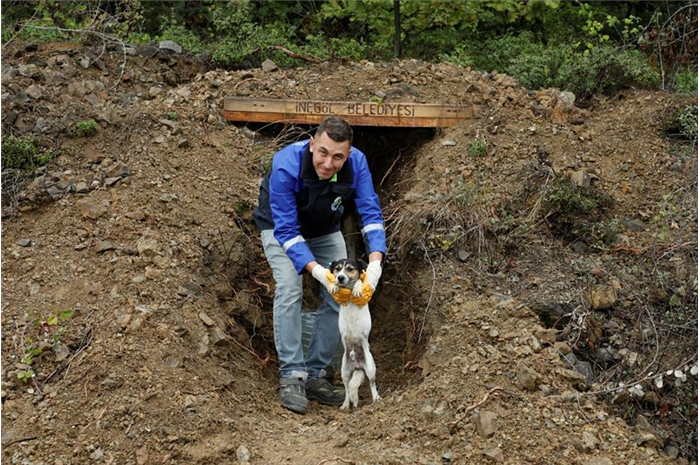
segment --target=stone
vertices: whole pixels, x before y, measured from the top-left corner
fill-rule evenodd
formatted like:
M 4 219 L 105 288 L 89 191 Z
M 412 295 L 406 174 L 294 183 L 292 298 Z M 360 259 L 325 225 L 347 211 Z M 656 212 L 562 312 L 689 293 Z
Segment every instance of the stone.
M 266 59 L 262 64 L 262 70 L 265 72 L 273 72 L 278 70 L 278 66 L 271 60 L 270 59 Z
M 592 310 L 604 310 L 613 307 L 617 301 L 617 293 L 614 287 L 610 285 L 596 285 L 589 293 L 588 297 Z
M 171 52 L 178 54 L 182 53 L 183 50 L 181 46 L 173 41 L 169 40 L 164 40 L 166 41 L 160 41 L 159 44 L 159 49 Z
M 147 230 L 137 242 L 137 251 L 139 256 L 152 257 L 158 255 L 160 251 L 160 247 L 156 237 Z
M 243 444 L 238 447 L 236 451 L 236 455 L 239 461 L 245 463 L 250 462 L 251 457 L 251 453 L 248 448 L 245 444 Z
M 518 364 L 517 369 L 516 377 L 517 377 L 518 384 L 523 390 L 530 391 L 534 391 L 538 388 L 539 380 L 540 376 L 534 369 L 530 368 L 522 362 Z
M 584 462 L 583 465 L 614 465 L 613 461 L 606 457 L 602 457 L 604 458 L 597 458 Z
M 630 218 L 625 216 L 622 220 L 623 225 L 629 230 L 633 232 L 644 232 L 647 228 L 646 224 L 642 221 Z
M 21 239 L 18 241 L 18 245 L 21 247 L 28 247 L 32 245 L 32 241 L 28 239 Z
M 100 253 L 111 250 L 115 250 L 117 248 L 114 243 L 111 242 L 107 240 L 103 240 L 98 242 L 95 247 L 97 253 Z
M 212 327 L 216 325 L 214 321 L 204 312 L 200 312 L 198 315 L 200 319 L 206 326 L 211 327 Z
M 482 437 L 487 438 L 492 436 L 496 433 L 497 429 L 496 421 L 497 417 L 497 414 L 493 412 L 483 410 L 476 416 L 475 423 L 478 432 Z
M 107 212 L 107 207 L 102 204 L 95 201 L 91 199 L 85 198 L 86 199 L 81 199 L 76 202 L 76 206 L 79 212 L 85 217 L 94 220 L 96 220 Z
M 504 462 L 504 458 L 502 450 L 499 448 L 495 448 L 491 449 L 483 449 L 482 452 L 484 455 L 493 461 L 499 463 Z

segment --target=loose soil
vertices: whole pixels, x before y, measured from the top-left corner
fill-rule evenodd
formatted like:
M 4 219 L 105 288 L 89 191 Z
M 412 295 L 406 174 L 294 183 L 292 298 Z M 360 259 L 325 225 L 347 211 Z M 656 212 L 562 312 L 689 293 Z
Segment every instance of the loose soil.
M 198 464 L 231 463 L 354 464 L 525 463 L 548 464 L 653 464 L 684 462 L 671 457 L 694 454 L 684 441 L 693 432 L 676 429 L 659 404 L 671 394 L 656 393 L 657 406 L 638 411 L 641 400 L 616 398 L 642 415 L 622 415 L 609 396 L 591 394 L 608 388 L 610 379 L 630 381 L 648 365 L 663 371 L 687 363 L 688 345 L 697 341 L 697 329 L 684 323 L 657 320 L 656 305 L 684 286 L 687 295 L 697 295 L 697 157 L 663 135 L 666 119 L 687 100 L 665 92 L 629 91 L 577 105 L 559 90 L 529 91 L 508 76 L 410 60 L 381 63 L 326 63 L 321 66 L 268 72 L 207 70 L 195 57 L 142 50 L 132 54 L 73 44 L 12 44 L 2 48 L 2 134 L 31 134 L 42 148 L 60 154 L 23 187 L 3 188 L 2 257 L 2 459 L 20 464 Z M 280 407 L 277 397 L 277 367 L 271 328 L 274 283 L 251 218 L 260 181 L 277 147 L 305 136 L 310 127 L 229 124 L 219 116 L 224 96 L 367 101 L 381 90 L 384 101 L 469 104 L 481 109 L 474 119 L 446 130 L 356 128 L 356 145 L 366 152 L 386 215 L 391 252 L 381 286 L 371 304 L 374 325 L 371 339 L 382 402 L 370 406 L 368 388 L 363 385 L 360 408 L 350 414 L 312 402 L 307 416 L 296 415 Z M 548 227 L 542 192 L 558 176 L 585 176 L 615 200 L 610 215 L 622 222 L 614 247 L 562 239 Z M 592 309 L 586 293 L 599 286 L 616 290 L 612 309 Z M 581 361 L 588 353 L 595 369 L 593 383 L 561 358 L 573 348 Z M 640 357 L 604 363 L 594 358 L 595 348 L 612 346 Z M 74 123 L 91 119 L 100 125 L 96 136 L 74 137 Z M 539 309 L 559 307 L 569 323 L 553 327 Z M 484 155 L 472 151 L 475 139 L 488 142 Z M 37 376 L 25 383 L 17 377 L 31 368 Z M 20 173 L 6 172 L 2 184 L 22 178 Z M 313 283 L 308 282 L 308 308 L 314 307 Z M 357 236 L 348 225 L 348 242 L 359 247 Z M 25 354 L 39 346 L 44 351 L 28 361 Z M 688 424 L 697 436 L 696 410 Z

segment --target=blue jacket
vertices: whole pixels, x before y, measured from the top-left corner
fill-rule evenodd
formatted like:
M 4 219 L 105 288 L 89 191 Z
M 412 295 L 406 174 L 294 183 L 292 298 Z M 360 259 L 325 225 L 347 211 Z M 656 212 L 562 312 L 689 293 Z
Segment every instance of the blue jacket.
M 274 156 L 271 171 L 261 183 L 258 208 L 252 214 L 259 230 L 274 229 L 274 235 L 292 261 L 297 272 L 301 274 L 307 264 L 315 259 L 304 238 L 314 238 L 340 231 L 345 206 L 354 204 L 359 215 L 358 222 L 369 253 L 379 251 L 386 255 L 386 241 L 383 218 L 378 197 L 374 190 L 370 171 L 364 153 L 353 147 L 342 169 L 330 180 L 320 180 L 313 166 L 308 140 L 295 143 L 281 150 Z

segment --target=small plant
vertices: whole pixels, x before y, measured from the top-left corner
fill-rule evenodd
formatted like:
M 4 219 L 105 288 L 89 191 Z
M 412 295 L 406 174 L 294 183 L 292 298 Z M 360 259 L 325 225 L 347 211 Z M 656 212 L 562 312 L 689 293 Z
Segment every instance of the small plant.
M 468 148 L 469 154 L 475 157 L 482 157 L 486 155 L 488 150 L 488 142 L 482 138 L 478 138 L 471 141 Z
M 697 72 L 690 70 L 677 73 L 674 79 L 674 87 L 677 93 L 682 93 L 697 94 L 698 90 L 698 76 Z
M 174 122 L 177 122 L 179 117 L 177 113 L 173 111 L 170 111 L 166 113 L 166 115 L 167 119 Z
M 698 108 L 697 103 L 683 106 L 675 111 L 667 121 L 665 131 L 668 136 L 688 140 L 696 140 L 698 136 Z
M 80 121 L 75 124 L 75 133 L 74 131 L 76 137 L 91 137 L 97 133 L 98 127 L 97 122 L 93 119 L 84 121 Z
M 34 369 L 35 360 L 43 353 L 45 348 L 53 348 L 62 344 L 61 338 L 65 332 L 65 328 L 64 324 L 73 316 L 73 309 L 61 311 L 55 311 L 45 318 L 40 315 L 33 317 L 33 324 L 37 333 L 33 336 L 27 336 L 24 341 L 25 345 L 21 360 L 21 362 L 25 367 L 17 371 L 16 375 L 19 380 L 26 383 L 37 375 Z
M 8 135 L 2 139 L 2 169 L 8 168 L 19 169 L 24 169 L 33 168 L 39 153 L 31 138 L 27 137 L 20 138 L 12 135 Z
M 593 187 L 583 187 L 576 185 L 563 176 L 557 176 L 546 191 L 543 200 L 543 205 L 545 217 L 554 231 L 567 240 L 583 240 L 593 246 L 599 247 L 613 245 L 619 228 L 617 220 L 608 219 L 606 214 L 613 203 L 612 198 L 607 194 Z

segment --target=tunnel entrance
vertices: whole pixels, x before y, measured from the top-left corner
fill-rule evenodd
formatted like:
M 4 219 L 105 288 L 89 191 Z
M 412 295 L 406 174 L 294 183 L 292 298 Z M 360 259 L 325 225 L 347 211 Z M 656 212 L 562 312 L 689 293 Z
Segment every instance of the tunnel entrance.
M 417 337 L 416 325 L 410 310 L 419 299 L 416 290 L 398 277 L 390 259 L 385 265 L 380 285 L 370 304 L 372 319 L 372 331 L 370 335 L 370 342 L 378 371 L 377 381 L 380 395 L 400 389 L 413 381 L 415 371 L 407 372 L 407 365 L 415 367 L 418 358 L 422 353 L 422 349 L 416 341 Z M 399 198 L 403 190 L 408 188 L 404 180 L 415 164 L 415 158 L 424 144 L 432 140 L 437 132 L 435 128 L 393 128 L 357 126 L 353 127 L 354 137 L 353 145 L 365 154 L 371 171 L 374 185 L 383 209 L 395 198 Z M 275 140 L 275 151 L 295 141 L 308 139 L 317 126 L 295 125 L 265 125 L 258 123 L 249 123 L 244 130 L 253 131 L 258 135 L 250 138 L 265 145 Z M 349 256 L 367 260 L 364 243 L 353 214 L 348 214 L 343 223 L 342 230 L 345 238 Z M 305 279 L 303 306 L 305 310 L 317 308 L 320 302 L 317 293 L 317 283 L 312 279 Z M 263 311 L 272 322 L 272 299 L 262 299 Z M 274 343 L 271 332 L 265 339 L 268 345 L 265 350 L 274 355 Z M 361 396 L 369 396 L 369 390 L 365 384 L 362 389 Z M 338 372 L 336 380 L 340 380 Z

